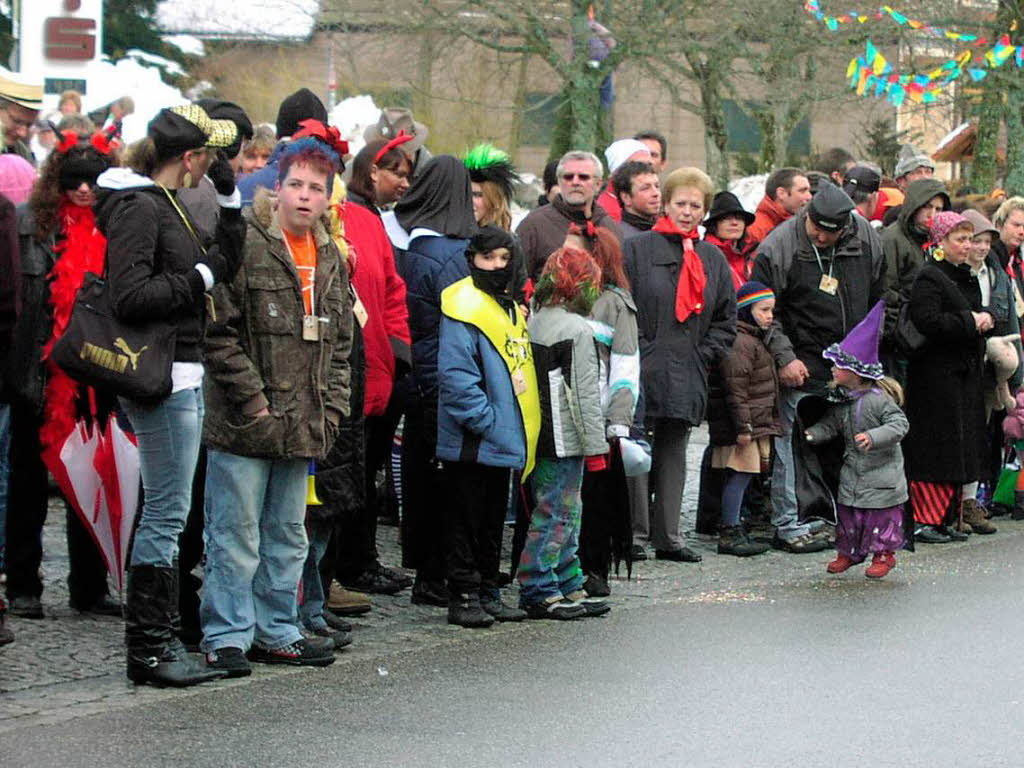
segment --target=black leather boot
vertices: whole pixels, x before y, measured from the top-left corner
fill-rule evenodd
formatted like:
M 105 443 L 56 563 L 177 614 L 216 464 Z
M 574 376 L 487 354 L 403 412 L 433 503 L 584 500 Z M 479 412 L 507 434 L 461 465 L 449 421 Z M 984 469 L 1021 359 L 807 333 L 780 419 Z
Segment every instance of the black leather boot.
M 179 622 L 177 604 L 177 569 L 151 566 L 135 566 L 128 569 L 127 592 L 125 609 L 127 658 L 127 676 L 136 684 L 151 684 L 157 686 L 185 687 L 226 676 L 224 671 L 207 668 L 200 660 L 189 655 L 174 631 L 174 624 Z
M 1020 520 L 1024 519 L 1024 492 L 1020 491 L 1015 491 L 1015 502 L 1014 507 L 1011 513 L 1011 518 L 1014 520 Z

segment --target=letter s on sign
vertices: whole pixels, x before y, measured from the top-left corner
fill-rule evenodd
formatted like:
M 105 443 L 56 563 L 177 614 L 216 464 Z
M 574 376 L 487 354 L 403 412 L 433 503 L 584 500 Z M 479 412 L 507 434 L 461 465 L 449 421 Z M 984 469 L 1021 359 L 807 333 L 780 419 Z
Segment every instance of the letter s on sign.
M 91 19 L 64 17 L 52 17 L 45 20 L 44 31 L 44 56 L 51 59 L 66 60 L 90 60 L 95 57 L 96 49 L 95 20 Z

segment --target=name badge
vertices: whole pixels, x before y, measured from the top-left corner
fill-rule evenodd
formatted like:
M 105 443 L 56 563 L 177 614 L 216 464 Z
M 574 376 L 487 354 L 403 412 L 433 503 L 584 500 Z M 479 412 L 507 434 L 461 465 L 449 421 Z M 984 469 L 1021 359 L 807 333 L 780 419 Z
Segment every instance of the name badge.
M 520 369 L 514 372 L 513 372 L 511 377 L 514 393 L 517 396 L 525 392 L 527 388 L 527 384 L 525 376 Z
M 319 318 L 314 315 L 303 315 L 302 339 L 305 341 L 316 342 L 320 340 L 319 327 Z
M 819 286 L 819 290 L 833 296 L 836 295 L 838 289 L 839 283 L 838 279 L 828 275 L 823 274 Z
M 368 313 L 360 298 L 356 298 L 353 307 L 353 314 L 360 326 L 360 328 L 365 328 L 368 321 Z

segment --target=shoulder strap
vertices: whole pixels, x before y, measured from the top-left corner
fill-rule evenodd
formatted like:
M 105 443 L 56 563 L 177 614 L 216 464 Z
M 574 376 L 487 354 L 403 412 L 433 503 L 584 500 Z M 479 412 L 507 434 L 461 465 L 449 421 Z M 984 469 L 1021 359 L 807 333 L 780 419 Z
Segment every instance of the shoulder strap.
M 180 206 L 176 199 L 164 185 L 158 184 L 165 194 L 170 202 L 181 218 L 189 232 L 204 255 L 206 254 L 206 250 L 202 244 L 192 224 L 185 213 Z

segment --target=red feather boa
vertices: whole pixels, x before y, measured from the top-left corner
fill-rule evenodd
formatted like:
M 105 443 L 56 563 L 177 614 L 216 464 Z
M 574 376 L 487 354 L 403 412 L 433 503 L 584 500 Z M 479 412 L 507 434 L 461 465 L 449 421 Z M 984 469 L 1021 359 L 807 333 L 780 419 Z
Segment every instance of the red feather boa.
M 53 331 L 43 350 L 43 363 L 47 368 L 48 377 L 44 395 L 45 420 L 40 430 L 42 458 L 48 468 L 59 462 L 59 452 L 77 422 L 76 400 L 79 395 L 79 385 L 65 374 L 50 358 L 51 347 L 66 329 L 74 302 L 86 272 L 101 273 L 104 267 L 106 239 L 95 227 L 95 217 L 92 208 L 77 206 L 65 201 L 58 211 L 59 230 L 57 243 L 54 249 L 56 257 L 54 268 L 50 275 L 50 302 L 53 318 Z M 90 390 L 89 412 L 95 407 Z

